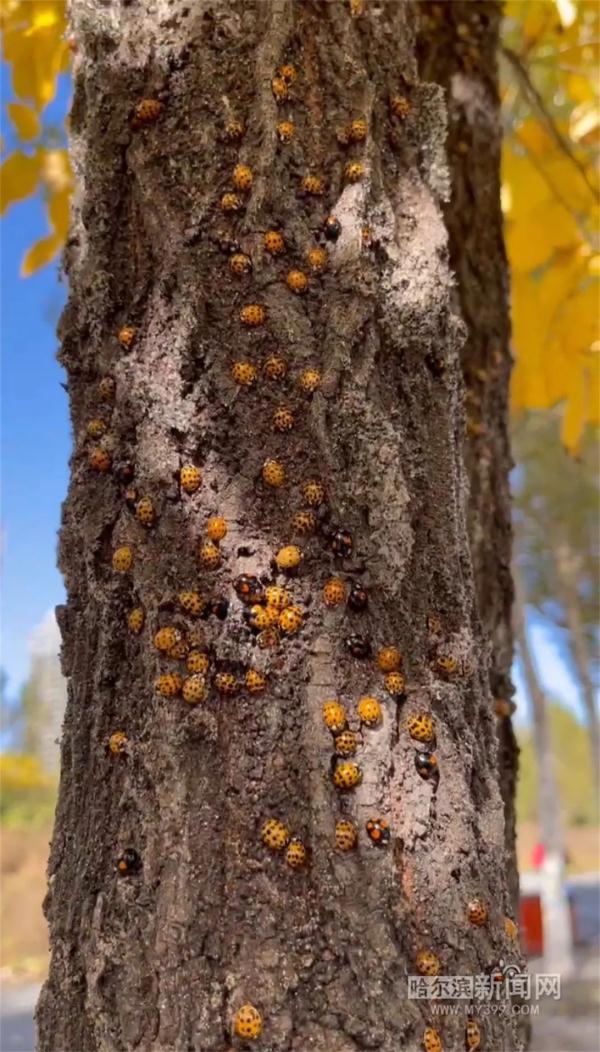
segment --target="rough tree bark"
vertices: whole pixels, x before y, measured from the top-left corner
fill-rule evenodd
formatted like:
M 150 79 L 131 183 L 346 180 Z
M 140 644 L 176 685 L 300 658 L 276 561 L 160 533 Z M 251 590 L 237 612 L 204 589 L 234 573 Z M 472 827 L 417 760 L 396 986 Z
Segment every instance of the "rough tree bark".
M 46 907 L 51 930 L 52 966 L 38 1008 L 40 1050 L 225 1050 L 237 1006 L 252 1000 L 264 1015 L 263 1048 L 301 1052 L 417 1049 L 426 1026 L 436 1025 L 448 1050 L 465 1046 L 465 1017 L 432 1021 L 430 1003 L 407 1000 L 406 980 L 421 949 L 437 953 L 444 973 L 481 973 L 514 953 L 502 919 L 512 912 L 515 880 L 506 841 L 493 696 L 496 660 L 505 676 L 508 643 L 499 626 L 510 591 L 491 601 L 491 537 L 470 547 L 461 356 L 466 331 L 455 303 L 443 202 L 448 192 L 445 103 L 439 87 L 416 74 L 416 8 L 404 3 L 247 2 L 160 0 L 145 4 L 72 0 L 72 29 L 77 44 L 71 134 L 78 188 L 67 258 L 71 297 L 62 322 L 62 360 L 67 370 L 76 444 L 60 539 L 69 602 L 60 614 L 69 699 L 64 731 L 62 776 Z M 353 554 L 340 563 L 320 533 L 300 541 L 305 558 L 290 590 L 306 613 L 304 629 L 272 650 L 257 649 L 230 584 L 240 572 L 272 578 L 271 557 L 284 544 L 297 541 L 289 525 L 303 479 L 318 474 L 327 487 L 330 518 L 353 534 Z M 178 663 L 161 659 L 151 640 L 161 624 L 192 628 L 173 603 L 178 591 L 193 588 L 231 598 L 229 617 L 205 621 L 208 647 L 239 676 L 249 664 L 269 670 L 265 696 L 210 697 L 196 707 L 155 694 L 153 679 Z M 362 784 L 344 796 L 331 783 L 332 740 L 322 721 L 323 700 L 340 696 L 352 711 L 363 694 L 376 694 L 385 706 L 382 726 L 362 733 Z M 352 658 L 344 641 L 357 631 L 378 647 L 400 646 L 408 686 L 403 701 L 386 700 L 374 661 Z M 311 866 L 295 872 L 260 844 L 260 824 L 271 814 L 283 819 L 311 847 Z M 88 468 L 87 423 L 99 416 L 98 383 L 108 375 L 117 382 L 105 445 L 112 450 L 113 472 L 99 475 Z M 327 246 L 329 266 L 302 298 L 284 284 L 289 268 L 302 268 L 329 212 L 339 217 L 342 236 Z M 419 779 L 406 718 L 422 711 L 435 717 L 440 781 Z M 498 397 L 486 448 L 497 493 L 506 489 L 505 346 L 502 342 Z M 229 370 L 238 358 L 260 365 L 273 350 L 285 354 L 291 369 L 280 387 L 261 377 L 251 390 L 234 386 Z M 368 611 L 328 610 L 320 599 L 323 581 L 334 572 L 369 589 Z M 197 541 L 214 512 L 229 520 L 221 569 L 211 574 L 198 565 Z M 255 178 L 243 211 L 227 221 L 217 206 L 238 161 L 251 166 Z M 124 499 L 124 464 L 134 464 L 137 494 L 152 497 L 158 516 L 152 530 L 139 525 Z M 481 1022 L 486 1048 L 522 1048 L 514 1019 L 496 1014 Z M 491 151 L 491 204 L 498 223 L 496 118 L 480 122 L 472 156 Z M 252 274 L 236 279 L 216 242 L 227 230 L 253 259 Z M 358 851 L 340 855 L 333 845 L 334 823 L 344 815 L 360 830 Z M 282 62 L 298 68 L 289 101 L 277 107 L 269 82 Z M 131 109 L 143 97 L 159 97 L 164 109 L 154 125 L 131 128 Z M 283 461 L 290 481 L 284 490 L 267 490 L 260 477 L 265 455 Z M 481 40 L 485 55 L 495 50 L 498 6 L 482 3 Z M 365 821 L 379 814 L 392 824 L 390 848 L 373 846 L 365 835 Z M 182 495 L 174 479 L 188 461 L 202 467 L 203 482 L 195 496 Z M 344 148 L 335 132 L 356 117 L 368 121 L 367 141 Z M 272 410 L 283 402 L 296 410 L 295 429 L 279 437 L 271 428 Z M 248 302 L 267 306 L 266 325 L 245 331 L 238 312 Z M 309 365 L 323 370 L 322 388 L 311 398 L 300 390 L 296 376 Z M 263 233 L 281 228 L 289 247 L 278 261 L 263 253 Z M 141 872 L 119 878 L 114 862 L 126 847 L 140 852 Z M 503 301 L 496 319 L 478 352 L 487 356 L 506 335 Z M 126 543 L 135 553 L 130 573 L 114 574 L 111 553 Z M 466 905 L 473 897 L 486 903 L 490 918 L 482 929 L 469 924 Z M 322 197 L 301 196 L 305 173 L 322 173 L 327 185 Z M 234 117 L 248 125 L 242 144 L 224 142 L 223 127 Z M 147 611 L 142 635 L 129 635 L 126 615 L 136 605 Z M 348 159 L 365 161 L 364 178 L 345 186 L 342 172 Z M 114 730 L 127 732 L 128 753 L 113 757 L 105 744 Z M 293 143 L 280 145 L 274 128 L 288 116 L 297 126 Z M 411 110 L 403 120 L 390 114 L 389 95 L 406 96 Z M 136 327 L 135 343 L 125 352 L 115 336 L 124 323 Z M 490 516 L 482 483 L 470 519 Z M 499 281 L 505 280 L 501 240 L 494 239 Z M 456 671 L 443 674 L 438 658 L 456 658 Z M 490 658 L 499 638 L 503 656 Z

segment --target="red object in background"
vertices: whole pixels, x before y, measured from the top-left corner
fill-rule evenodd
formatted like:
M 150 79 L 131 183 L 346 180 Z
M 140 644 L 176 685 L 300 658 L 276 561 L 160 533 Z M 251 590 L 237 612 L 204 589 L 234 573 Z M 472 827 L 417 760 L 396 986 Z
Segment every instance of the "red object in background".
M 539 870 L 544 862 L 545 856 L 545 850 L 544 846 L 541 842 L 535 843 L 532 853 L 532 865 L 534 869 Z
M 519 922 L 522 948 L 526 956 L 530 958 L 543 956 L 543 927 L 541 902 L 539 893 L 521 896 L 519 907 Z M 573 939 L 575 946 L 579 944 L 575 910 L 573 901 L 571 898 L 569 904 Z

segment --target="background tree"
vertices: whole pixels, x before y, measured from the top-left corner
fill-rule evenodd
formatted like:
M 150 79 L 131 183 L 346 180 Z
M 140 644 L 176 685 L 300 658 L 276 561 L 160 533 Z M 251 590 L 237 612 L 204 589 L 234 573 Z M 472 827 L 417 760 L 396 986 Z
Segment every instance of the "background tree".
M 431 1021 L 426 1007 L 403 997 L 406 971 L 432 966 L 479 973 L 508 951 L 503 915 L 514 910 L 508 875 L 487 642 L 482 633 L 468 532 L 459 353 L 465 330 L 453 308 L 441 200 L 447 193 L 444 102 L 439 88 L 416 75 L 414 9 L 408 5 L 210 4 L 199 10 L 179 3 L 145 18 L 135 5 L 107 5 L 88 20 L 86 4 L 73 3 L 75 66 L 71 128 L 75 171 L 81 172 L 67 254 L 70 298 L 60 331 L 77 444 L 60 545 L 69 599 L 61 615 L 69 699 L 63 739 L 63 774 L 50 869 L 51 972 L 39 1008 L 41 1047 L 221 1047 L 235 1011 L 252 996 L 259 1003 L 270 1048 L 333 1049 L 416 1047 Z M 273 649 L 257 647 L 230 585 L 241 572 L 286 581 L 271 565 L 276 551 L 299 538 L 290 516 L 314 474 L 326 486 L 319 530 L 303 540 L 301 572 L 287 583 L 305 624 Z M 184 589 L 232 602 L 225 621 L 209 615 L 202 642 L 212 660 L 209 698 L 195 706 L 155 694 L 155 676 L 182 673 L 185 666 L 152 647 L 157 630 L 172 627 L 198 642 L 198 627 L 176 601 Z M 332 783 L 332 738 L 322 721 L 322 703 L 341 693 L 352 715 L 359 696 L 377 694 L 385 707 L 379 728 L 362 728 L 362 784 L 344 795 Z M 481 57 L 469 77 L 489 113 L 473 151 L 474 175 L 484 188 L 499 154 L 496 90 L 492 74 L 500 8 L 487 3 L 468 15 Z M 260 826 L 269 815 L 284 820 L 312 851 L 311 866 L 297 872 L 260 843 Z M 373 647 L 398 646 L 404 655 L 405 701 L 385 696 L 383 679 L 361 640 Z M 328 609 L 321 596 L 324 579 L 334 574 L 368 589 L 368 611 Z M 430 714 L 436 721 L 440 778 L 419 779 L 414 755 Z M 266 695 L 217 696 L 250 666 L 269 674 Z M 359 849 L 349 855 L 335 850 L 334 825 L 342 817 L 359 827 Z M 515 1047 L 514 1022 L 498 1018 L 484 1023 L 490 1045 Z M 392 823 L 389 849 L 368 842 L 364 823 L 380 816 Z M 209 515 L 224 515 L 229 529 L 217 552 L 205 542 Z M 286 254 L 273 261 L 263 247 L 265 231 L 283 231 Z M 272 412 L 284 403 L 296 422 L 285 437 L 272 430 Z M 190 496 L 179 483 L 186 463 L 202 468 L 201 487 Z M 490 917 L 482 930 L 467 919 L 471 900 L 484 902 Z M 443 1025 L 448 1046 L 464 1042 L 464 1019 Z M 107 738 L 119 729 L 128 736 L 124 756 L 107 753 Z M 131 608 L 144 608 L 146 624 L 139 636 L 126 631 Z M 322 224 L 332 211 L 342 225 L 339 240 L 326 242 Z M 495 345 L 499 389 L 507 380 L 507 345 Z M 239 212 L 222 215 L 222 194 L 238 191 Z M 288 361 L 288 375 L 274 389 L 268 375 L 281 369 L 278 354 Z M 281 480 L 280 461 L 290 479 L 283 498 L 268 483 Z M 433 31 L 455 44 L 453 17 Z M 506 421 L 490 415 L 491 450 Z M 130 848 L 129 868 L 120 879 L 114 861 Z M 99 453 L 92 452 L 98 418 L 106 422 Z M 317 392 L 308 389 L 307 368 L 323 374 Z M 240 243 L 233 256 L 221 250 L 230 236 Z M 495 327 L 507 331 L 500 299 Z M 305 296 L 297 272 L 311 271 Z M 296 613 L 287 612 L 281 629 L 296 625 Z M 500 229 L 498 194 L 490 199 Z M 448 75 L 441 55 L 437 81 Z

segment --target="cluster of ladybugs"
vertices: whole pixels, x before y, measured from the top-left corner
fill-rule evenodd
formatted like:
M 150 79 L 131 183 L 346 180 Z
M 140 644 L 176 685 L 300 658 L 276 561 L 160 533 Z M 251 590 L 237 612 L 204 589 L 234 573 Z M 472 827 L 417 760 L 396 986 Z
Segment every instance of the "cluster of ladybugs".
M 168 698 L 179 694 L 191 705 L 207 698 L 210 682 L 221 695 L 231 695 L 243 687 L 251 694 L 261 694 L 267 687 L 267 676 L 256 668 L 236 669 L 222 667 L 207 646 L 203 629 L 196 622 L 184 628 L 174 624 L 161 625 L 154 634 L 154 644 L 162 658 L 185 663 L 187 676 L 169 670 L 156 678 L 156 691 Z M 244 574 L 233 581 L 233 588 L 242 605 L 244 622 L 262 649 L 300 631 L 306 617 L 287 587 Z M 378 698 L 366 695 L 360 698 L 355 709 L 359 730 L 351 728 L 346 707 L 336 698 L 323 702 L 323 722 L 333 736 L 332 783 L 339 792 L 351 791 L 362 781 L 362 771 L 354 759 L 361 743 L 361 728 L 373 729 L 382 723 L 383 711 Z M 352 536 L 345 528 L 329 523 L 324 484 L 312 477 L 302 484 L 303 506 L 292 516 L 291 527 L 296 534 L 307 536 L 320 532 L 330 552 L 341 561 L 352 557 Z M 408 715 L 405 729 L 420 747 L 415 753 L 415 768 L 422 778 L 438 780 L 439 772 L 435 752 L 435 723 L 429 712 Z M 264 846 L 281 855 L 292 870 L 308 865 L 310 851 L 282 820 L 272 817 L 263 822 L 260 834 Z M 369 593 L 359 582 L 336 575 L 325 580 L 321 599 L 329 609 L 345 605 L 354 613 L 368 609 Z M 178 611 L 187 619 L 227 618 L 230 602 L 223 594 L 204 597 L 194 590 L 181 592 L 177 598 Z M 227 535 L 227 522 L 217 514 L 209 519 L 198 547 L 199 562 L 205 570 L 217 570 L 222 562 L 221 543 Z M 385 646 L 376 653 L 376 664 L 383 677 L 383 689 L 395 700 L 403 697 L 405 689 L 401 654 L 395 646 Z M 320 276 L 328 267 L 328 252 L 321 244 L 314 244 L 306 253 L 308 272 L 290 268 L 284 278 L 287 289 L 301 296 L 310 289 L 310 276 Z M 118 466 L 116 476 L 125 487 L 124 497 L 141 526 L 151 529 L 157 517 L 151 497 L 138 494 L 132 485 L 133 465 Z M 232 188 L 221 196 L 220 211 L 230 217 L 241 211 L 254 182 L 251 168 L 238 162 L 232 172 Z M 215 240 L 227 257 L 230 273 L 239 278 L 252 272 L 252 260 L 233 237 L 221 233 Z M 260 1038 L 263 1027 L 261 1012 L 251 1004 L 243 1004 L 234 1015 L 233 1032 L 244 1041 Z M 302 563 L 302 551 L 295 543 L 279 548 L 273 559 L 273 572 L 293 577 Z M 270 84 L 277 104 L 289 103 L 297 72 L 289 63 L 278 68 Z M 369 130 L 364 118 L 357 118 L 338 130 L 336 137 L 340 147 L 352 147 L 365 142 Z M 340 852 L 351 852 L 358 846 L 359 832 L 351 821 L 342 818 L 335 823 L 334 844 Z M 259 381 L 259 369 L 250 359 L 238 359 L 231 366 L 231 380 L 241 388 L 251 388 Z M 261 366 L 266 381 L 279 383 L 288 376 L 288 361 L 278 352 L 271 352 Z M 161 101 L 145 98 L 135 109 L 132 124 L 135 129 L 154 122 L 164 109 Z M 263 485 L 278 489 L 288 482 L 284 464 L 269 457 L 261 468 Z M 438 674 L 448 678 L 467 671 L 453 655 L 437 648 L 431 657 Z M 239 320 L 244 327 L 257 328 L 266 323 L 265 305 L 249 302 L 240 309 Z M 296 424 L 294 408 L 281 403 L 272 414 L 272 430 L 281 434 L 291 431 Z M 354 632 L 344 641 L 349 655 L 362 661 L 373 657 L 369 638 Z M 183 493 L 194 494 L 203 482 L 198 466 L 186 464 L 180 468 L 179 483 Z M 100 442 L 89 451 L 89 466 L 100 472 L 109 472 L 113 466 L 110 448 Z M 117 860 L 117 872 L 124 877 L 140 873 L 143 861 L 133 848 L 127 848 Z M 309 171 L 303 176 L 298 192 L 309 197 L 322 198 L 327 187 L 322 176 Z M 371 843 L 382 846 L 390 842 L 389 822 L 374 816 L 365 825 Z M 263 250 L 274 259 L 286 252 L 286 239 L 280 230 L 268 230 L 263 237 Z M 416 968 L 422 975 L 438 975 L 442 964 L 430 949 L 421 949 L 415 959 Z M 313 366 L 303 369 L 297 377 L 299 389 L 310 396 L 321 386 L 321 371 Z M 126 544 L 113 551 L 113 568 L 120 573 L 130 572 L 134 562 L 134 550 Z M 474 899 L 467 905 L 467 920 L 478 927 L 488 923 L 486 904 Z M 411 107 L 404 95 L 391 95 L 389 103 L 392 119 L 405 120 Z M 344 168 L 345 183 L 359 182 L 366 171 L 360 158 L 350 158 Z M 282 145 L 292 143 L 297 129 L 289 116 L 277 123 L 277 136 Z M 422 1041 L 425 1052 L 442 1052 L 442 1041 L 437 1029 L 426 1028 Z M 246 133 L 243 121 L 230 120 L 223 136 L 230 143 L 240 143 Z M 337 242 L 342 226 L 332 214 L 322 223 L 324 241 Z M 108 431 L 105 417 L 98 417 L 87 424 L 87 436 L 98 443 Z M 124 731 L 115 731 L 107 744 L 112 755 L 127 754 L 128 742 Z M 468 1020 L 465 1037 L 467 1049 L 479 1049 L 482 1038 L 477 1022 Z M 130 610 L 127 623 L 134 634 L 142 631 L 146 617 L 142 606 Z M 108 404 L 115 399 L 115 381 L 106 376 L 99 384 L 99 399 Z M 118 333 L 119 344 L 127 351 L 135 344 L 136 328 L 125 324 Z M 504 929 L 509 938 L 517 938 L 517 926 L 507 916 Z M 442 635 L 438 618 L 428 620 L 433 639 Z

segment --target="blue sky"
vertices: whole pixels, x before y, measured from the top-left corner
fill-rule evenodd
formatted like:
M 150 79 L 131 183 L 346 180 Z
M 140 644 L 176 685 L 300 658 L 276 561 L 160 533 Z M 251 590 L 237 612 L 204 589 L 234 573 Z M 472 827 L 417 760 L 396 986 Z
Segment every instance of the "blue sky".
M 8 675 L 8 696 L 14 698 L 27 675 L 29 660 L 27 641 L 34 627 L 42 621 L 49 610 L 64 600 L 64 587 L 56 566 L 56 538 L 60 515 L 60 506 L 66 494 L 71 440 L 66 393 L 61 385 L 63 374 L 56 361 L 56 324 L 67 292 L 55 264 L 24 280 L 18 274 L 24 251 L 48 230 L 42 202 L 36 198 L 11 207 L 0 224 L 2 336 L 1 439 L 1 479 L 3 543 L 2 640 L 0 663 Z M 578 691 L 547 627 L 532 622 L 531 633 L 541 678 L 549 694 L 579 711 Z M 68 104 L 68 82 L 64 80 L 57 99 L 46 113 L 60 125 Z M 518 719 L 527 720 L 522 681 L 516 668 Z M 5 69 L 1 70 L 3 99 L 10 93 Z M 7 149 L 13 145 L 10 128 L 2 128 Z

